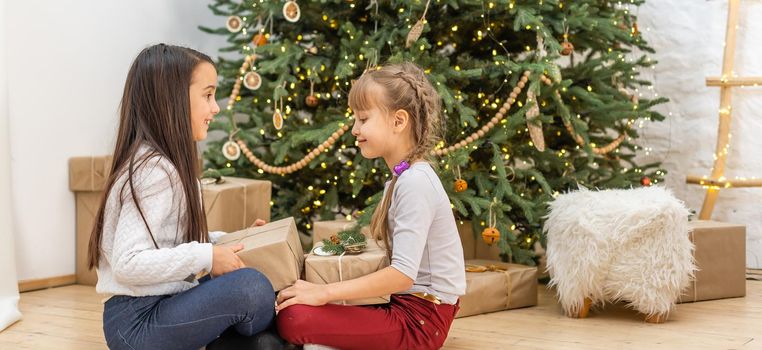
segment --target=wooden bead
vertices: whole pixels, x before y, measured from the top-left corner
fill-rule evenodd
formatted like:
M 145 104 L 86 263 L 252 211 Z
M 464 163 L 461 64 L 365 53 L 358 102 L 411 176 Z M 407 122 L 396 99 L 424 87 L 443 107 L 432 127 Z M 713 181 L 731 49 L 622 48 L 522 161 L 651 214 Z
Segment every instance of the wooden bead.
M 493 117 L 491 120 L 492 123 L 493 121 L 496 125 L 500 120 L 500 119 L 496 117 Z
M 333 135 L 332 135 L 328 138 L 328 142 L 329 140 L 332 145 L 336 140 L 336 137 Z
M 342 136 L 345 132 L 345 130 L 344 129 L 340 129 L 335 132 L 335 133 L 338 137 Z
M 497 113 L 495 116 L 495 118 L 501 119 L 505 116 L 501 113 Z
M 507 114 L 507 108 L 505 107 L 501 107 L 498 112 L 498 115 L 501 115 L 501 119 L 502 117 L 506 112 Z
M 472 135 L 470 136 L 469 136 L 464 140 L 468 143 L 472 143 L 474 140 L 474 136 Z
M 476 133 L 480 139 L 482 137 L 485 135 L 485 131 L 484 131 L 480 129 L 480 131 L 479 129 Z
M 342 128 L 342 130 L 346 131 L 345 132 L 349 130 L 349 125 L 344 125 Z
M 324 144 L 320 144 L 322 145 L 319 145 L 317 149 L 318 149 L 319 152 L 323 152 L 325 149 L 326 148 Z
M 457 144 L 461 146 L 459 147 L 465 147 L 467 144 L 468 143 L 464 140 L 461 141 Z
M 526 83 L 522 81 L 519 81 L 519 83 L 517 85 L 518 88 L 522 89 L 524 88 Z
M 447 149 L 448 152 L 451 152 L 455 150 L 455 147 L 453 146 L 449 146 Z
M 496 123 L 492 121 L 491 121 L 487 123 L 487 125 L 490 129 L 494 127 Z

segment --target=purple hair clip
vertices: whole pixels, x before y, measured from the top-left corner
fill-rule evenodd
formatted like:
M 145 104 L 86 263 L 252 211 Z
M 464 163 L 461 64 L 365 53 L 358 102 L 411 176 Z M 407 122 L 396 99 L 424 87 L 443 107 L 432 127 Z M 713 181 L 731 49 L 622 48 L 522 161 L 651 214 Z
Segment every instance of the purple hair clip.
M 410 164 L 407 161 L 403 160 L 401 162 L 393 167 L 393 171 L 395 176 L 399 176 L 406 170 L 410 168 Z

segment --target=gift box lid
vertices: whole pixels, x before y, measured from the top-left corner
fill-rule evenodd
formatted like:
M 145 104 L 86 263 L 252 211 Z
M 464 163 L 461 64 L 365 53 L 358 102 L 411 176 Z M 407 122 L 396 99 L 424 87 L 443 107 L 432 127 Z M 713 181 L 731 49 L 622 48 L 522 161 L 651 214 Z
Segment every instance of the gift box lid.
M 244 250 L 280 243 L 284 241 L 288 242 L 291 249 L 295 253 L 303 258 L 301 243 L 298 238 L 298 234 L 291 235 L 297 240 L 289 239 L 289 234 L 297 232 L 295 221 L 293 217 L 288 218 L 279 220 L 268 223 L 262 226 L 253 227 L 227 234 L 221 237 L 217 242 L 218 245 L 231 245 L 240 243 L 244 244 Z
M 328 264 L 336 264 L 338 267 L 338 261 L 342 260 L 342 266 L 356 262 L 370 263 L 371 265 L 384 267 L 389 265 L 389 258 L 385 250 L 374 240 L 367 240 L 367 246 L 363 252 L 359 254 L 345 254 L 342 256 L 335 255 L 327 256 L 322 256 L 311 253 L 307 255 L 305 264 L 309 265 Z M 322 241 L 315 244 L 315 248 L 323 245 Z
M 689 226 L 693 229 L 721 228 L 740 227 L 745 227 L 744 225 L 724 222 L 709 220 L 695 220 L 689 222 Z
M 533 266 L 523 265 L 519 264 L 507 263 L 499 261 L 479 259 L 465 260 L 466 265 L 472 265 L 488 267 L 493 266 L 491 265 L 498 267 L 507 271 L 514 271 L 522 273 L 531 274 L 537 274 L 537 267 Z M 467 272 L 466 275 L 467 278 L 472 277 L 482 276 L 486 274 L 503 272 L 501 271 L 486 271 L 484 272 Z
M 112 163 L 112 156 L 108 155 L 106 156 L 74 157 L 69 159 L 69 189 L 74 192 L 83 191 L 91 192 L 100 191 L 104 188 L 110 172 Z

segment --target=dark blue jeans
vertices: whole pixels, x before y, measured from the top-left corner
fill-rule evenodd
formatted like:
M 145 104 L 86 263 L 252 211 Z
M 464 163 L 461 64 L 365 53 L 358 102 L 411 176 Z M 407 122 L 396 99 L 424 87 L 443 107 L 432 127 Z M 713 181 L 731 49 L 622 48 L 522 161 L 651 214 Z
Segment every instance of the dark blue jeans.
M 138 297 L 122 296 L 113 296 L 104 305 L 103 325 L 106 340 L 109 349 L 200 349 L 217 338 L 223 331 L 232 326 L 239 333 L 246 336 L 252 336 L 264 330 L 272 321 L 275 314 L 274 310 L 275 294 L 269 281 L 264 275 L 254 269 L 243 268 L 212 279 L 202 279 L 199 285 L 184 292 L 173 295 Z

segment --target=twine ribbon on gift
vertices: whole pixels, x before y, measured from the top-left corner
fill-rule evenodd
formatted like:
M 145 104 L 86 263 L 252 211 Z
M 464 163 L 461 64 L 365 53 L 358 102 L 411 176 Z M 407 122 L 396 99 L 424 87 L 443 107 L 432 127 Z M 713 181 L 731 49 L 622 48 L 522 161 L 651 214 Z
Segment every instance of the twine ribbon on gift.
M 247 194 L 247 186 L 241 183 L 239 184 L 243 189 L 243 194 L 244 198 L 243 203 L 243 220 L 242 227 L 246 227 L 248 221 L 247 220 L 248 213 L 247 206 L 248 197 Z
M 507 271 L 507 268 L 499 266 L 492 264 L 486 266 L 474 264 L 466 264 L 465 267 L 465 271 L 468 272 L 474 272 L 478 273 L 485 272 L 496 272 Z
M 342 261 L 343 257 L 346 253 L 347 252 L 342 252 L 338 257 L 338 265 L 339 278 L 339 282 L 343 282 L 343 278 Z M 346 300 L 341 300 L 342 305 L 346 305 Z

